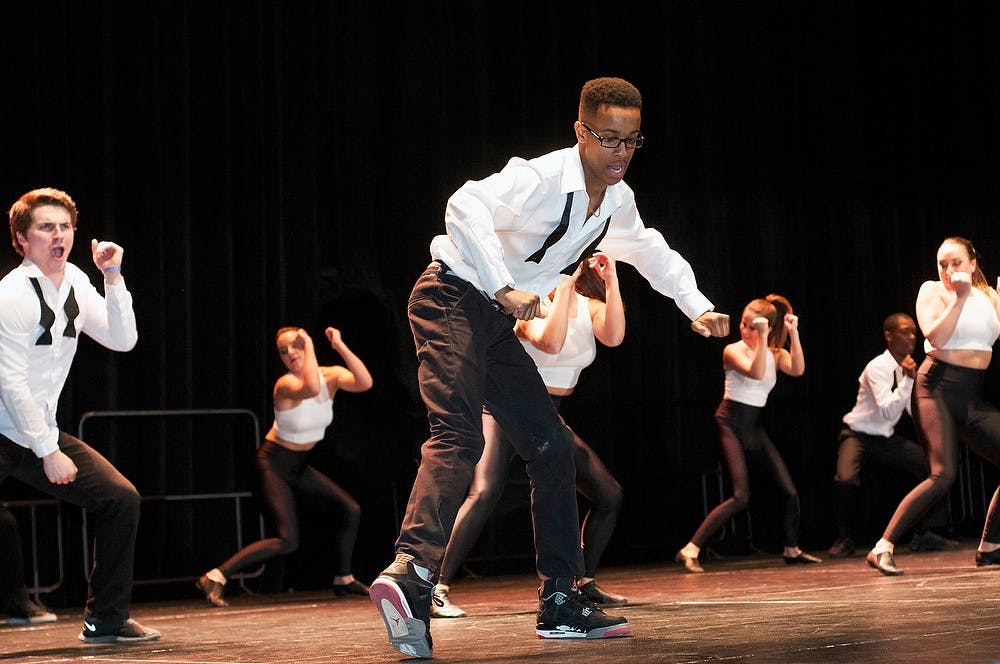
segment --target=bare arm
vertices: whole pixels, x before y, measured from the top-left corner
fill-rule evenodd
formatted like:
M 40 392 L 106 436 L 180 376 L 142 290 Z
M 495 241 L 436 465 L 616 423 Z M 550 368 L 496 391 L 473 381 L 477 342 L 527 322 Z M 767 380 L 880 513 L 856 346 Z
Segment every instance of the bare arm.
M 797 377 L 802 375 L 805 370 L 805 362 L 798 329 L 798 317 L 792 314 L 786 314 L 784 322 L 785 326 L 788 331 L 790 345 L 789 350 L 781 349 L 776 349 L 776 359 L 778 368 L 788 375 Z
M 723 356 L 723 365 L 725 370 L 735 370 L 755 380 L 762 380 L 767 368 L 766 358 L 769 351 L 766 341 L 769 327 L 767 319 L 761 317 L 753 321 L 758 334 L 758 342 L 749 357 L 745 354 L 742 343 L 734 343 L 726 346 Z
M 331 367 L 332 371 L 326 373 L 330 387 L 331 396 L 338 388 L 350 392 L 365 392 L 373 386 L 373 379 L 364 363 L 353 353 L 343 341 L 339 330 L 328 326 L 325 331 L 332 348 L 338 352 L 345 362 L 346 367 Z
M 924 336 L 935 349 L 945 345 L 953 334 L 965 303 L 971 293 L 971 284 L 966 282 L 952 281 L 956 291 L 948 291 L 941 283 L 928 281 L 922 285 L 918 294 L 916 306 L 917 321 Z
M 615 263 L 613 259 L 601 253 L 597 253 L 589 259 L 590 265 L 604 281 L 605 287 L 605 303 L 592 299 L 588 300 L 595 336 L 602 344 L 611 347 L 619 346 L 624 339 L 625 329 L 625 318 Z
M 582 270 L 579 266 L 572 276 L 564 278 L 556 288 L 552 304 L 544 318 L 538 318 L 534 320 L 518 320 L 515 326 L 515 332 L 518 336 L 527 340 L 540 350 L 549 354 L 557 354 L 562 350 L 567 334 L 570 304 L 576 296 L 575 286 Z

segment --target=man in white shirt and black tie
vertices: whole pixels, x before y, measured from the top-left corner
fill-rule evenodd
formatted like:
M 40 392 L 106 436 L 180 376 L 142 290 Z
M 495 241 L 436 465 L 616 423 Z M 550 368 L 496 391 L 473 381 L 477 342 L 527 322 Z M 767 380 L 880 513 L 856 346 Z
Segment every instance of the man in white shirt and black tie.
M 905 313 L 893 313 L 886 318 L 882 327 L 887 349 L 869 362 L 859 377 L 859 388 L 855 407 L 843 417 L 845 428 L 840 432 L 837 466 L 834 489 L 838 535 L 827 554 L 833 558 L 849 556 L 857 549 L 853 532 L 862 467 L 871 461 L 882 467 L 902 471 L 913 477 L 916 484 L 927 475 L 925 452 L 919 444 L 897 433 L 895 429 L 904 411 L 910 412 L 910 400 L 917 366 L 911 355 L 915 348 L 916 326 L 913 319 Z M 911 548 L 927 550 L 951 547 L 956 544 L 921 526 L 911 542 Z

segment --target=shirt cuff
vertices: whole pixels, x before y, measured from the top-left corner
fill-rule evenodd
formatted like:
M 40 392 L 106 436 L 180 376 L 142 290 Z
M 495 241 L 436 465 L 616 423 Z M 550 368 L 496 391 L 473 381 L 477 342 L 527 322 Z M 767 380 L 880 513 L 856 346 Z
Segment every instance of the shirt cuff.
M 37 457 L 42 458 L 51 454 L 59 449 L 58 445 L 59 433 L 57 429 L 52 429 L 50 433 L 40 440 L 35 442 L 31 447 Z
M 705 313 L 710 311 L 714 311 L 715 305 L 702 294 L 699 291 L 686 297 L 683 302 L 678 301 L 677 305 L 688 318 L 693 321 Z

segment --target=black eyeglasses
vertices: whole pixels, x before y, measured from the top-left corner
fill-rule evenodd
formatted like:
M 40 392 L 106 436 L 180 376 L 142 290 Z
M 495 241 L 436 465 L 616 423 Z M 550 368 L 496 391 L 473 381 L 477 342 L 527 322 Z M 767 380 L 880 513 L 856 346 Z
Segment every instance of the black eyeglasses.
M 645 138 L 641 134 L 637 137 L 623 138 L 608 136 L 602 136 L 595 131 L 582 121 L 579 121 L 581 125 L 591 133 L 594 137 L 598 139 L 602 147 L 612 149 L 616 149 L 624 142 L 626 149 L 636 149 L 642 146 Z

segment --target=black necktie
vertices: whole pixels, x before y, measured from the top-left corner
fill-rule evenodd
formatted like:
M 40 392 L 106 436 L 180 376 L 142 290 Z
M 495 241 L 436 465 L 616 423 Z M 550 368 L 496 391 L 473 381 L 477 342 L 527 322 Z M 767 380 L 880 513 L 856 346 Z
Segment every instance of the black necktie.
M 602 231 L 594 241 L 583 251 L 578 259 L 563 269 L 561 273 L 567 275 L 572 275 L 575 271 L 578 265 L 584 260 L 590 257 L 598 248 L 599 243 L 603 240 L 608 230 L 610 222 L 610 215 L 605 221 Z
M 891 387 L 891 391 L 893 392 L 898 388 L 898 384 L 896 372 L 897 371 L 893 370 L 893 381 Z
M 40 325 L 44 331 L 36 341 L 34 345 L 52 345 L 51 329 L 55 322 L 55 314 L 45 301 L 38 278 L 28 277 L 36 293 L 40 306 Z M 79 307 L 75 297 L 74 290 L 72 286 L 64 306 L 64 311 L 67 317 L 67 324 L 62 336 L 76 338 L 75 319 L 79 314 Z
M 568 228 L 570 213 L 575 192 L 569 192 L 559 225 L 554 230 L 546 239 L 541 248 L 525 259 L 525 262 L 531 262 L 540 263 L 546 252 L 550 247 L 563 237 Z

